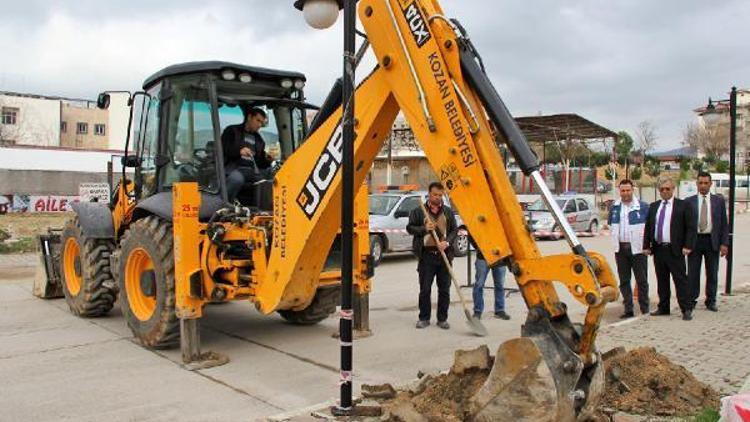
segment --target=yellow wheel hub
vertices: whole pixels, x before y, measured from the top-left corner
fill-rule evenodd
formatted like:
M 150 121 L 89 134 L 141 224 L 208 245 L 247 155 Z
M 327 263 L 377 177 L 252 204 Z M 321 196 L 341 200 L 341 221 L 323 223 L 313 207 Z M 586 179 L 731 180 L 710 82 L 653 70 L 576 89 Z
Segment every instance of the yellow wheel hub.
M 66 285 L 69 293 L 73 296 L 77 296 L 80 292 L 83 280 L 82 279 L 82 274 L 80 252 L 80 248 L 76 239 L 71 237 L 67 239 L 64 248 L 63 256 L 64 276 Z
M 156 310 L 156 292 L 154 268 L 153 261 L 147 251 L 142 248 L 137 248 L 131 252 L 127 259 L 125 270 L 125 283 L 126 293 L 130 310 L 140 321 L 146 321 L 150 319 Z

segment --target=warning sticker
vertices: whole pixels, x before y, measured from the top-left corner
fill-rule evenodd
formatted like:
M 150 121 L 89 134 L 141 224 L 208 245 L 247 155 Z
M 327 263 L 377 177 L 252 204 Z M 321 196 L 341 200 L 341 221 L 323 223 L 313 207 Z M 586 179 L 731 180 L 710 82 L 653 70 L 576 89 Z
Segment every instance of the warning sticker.
M 450 191 L 455 187 L 460 177 L 460 175 L 457 166 L 453 163 L 448 164 L 441 165 L 439 175 L 442 184 Z

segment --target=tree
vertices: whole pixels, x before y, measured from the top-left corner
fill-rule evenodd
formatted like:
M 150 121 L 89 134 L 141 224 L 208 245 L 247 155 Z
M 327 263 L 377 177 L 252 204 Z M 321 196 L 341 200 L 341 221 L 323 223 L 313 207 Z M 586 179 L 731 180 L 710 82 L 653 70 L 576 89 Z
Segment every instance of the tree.
M 636 136 L 639 142 L 639 149 L 644 155 L 651 151 L 655 145 L 656 141 L 658 137 L 656 133 L 656 126 L 652 122 L 648 120 L 644 120 L 637 125 L 636 132 Z
M 729 162 L 724 160 L 720 160 L 716 163 L 715 167 L 715 171 L 718 173 L 725 173 L 728 171 L 729 167 Z
M 688 123 L 683 132 L 683 144 L 705 154 L 709 160 L 714 161 L 727 153 L 729 148 L 728 141 L 728 132 L 726 127 L 718 126 L 705 126 L 694 123 Z
M 634 144 L 634 140 L 627 131 L 621 131 L 617 133 L 619 138 L 616 144 L 615 149 L 618 159 L 621 164 L 625 164 L 632 151 Z
M 698 158 L 694 158 L 696 159 L 691 160 L 691 167 L 696 173 L 700 173 L 703 169 L 705 164 L 704 161 Z
M 639 167 L 634 167 L 630 174 L 630 178 L 635 181 L 639 180 L 642 176 L 642 169 Z
M 660 175 L 661 171 L 661 167 L 659 161 L 655 159 L 649 159 L 646 163 L 644 167 L 646 174 L 655 179 Z M 654 184 L 655 195 L 657 192 L 658 186 L 658 182 Z

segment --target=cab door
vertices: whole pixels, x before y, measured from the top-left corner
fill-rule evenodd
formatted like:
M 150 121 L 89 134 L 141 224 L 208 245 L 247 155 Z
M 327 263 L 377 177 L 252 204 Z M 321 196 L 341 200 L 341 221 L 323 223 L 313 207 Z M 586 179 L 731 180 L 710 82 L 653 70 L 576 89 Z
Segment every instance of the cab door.
M 589 206 L 587 201 L 581 198 L 577 198 L 576 201 L 578 208 L 577 216 L 576 218 L 578 226 L 578 231 L 588 231 L 591 219 L 592 219 L 592 211 Z
M 579 224 L 577 220 L 577 208 L 575 199 L 568 199 L 563 210 L 564 215 L 568 222 L 570 224 L 574 231 L 580 231 Z

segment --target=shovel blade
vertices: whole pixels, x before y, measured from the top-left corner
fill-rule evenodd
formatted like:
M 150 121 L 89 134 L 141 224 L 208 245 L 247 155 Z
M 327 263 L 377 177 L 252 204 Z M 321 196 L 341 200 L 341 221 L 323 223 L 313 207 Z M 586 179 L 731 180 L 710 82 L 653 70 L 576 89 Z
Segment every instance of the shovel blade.
M 476 336 L 483 337 L 487 336 L 488 332 L 486 328 L 479 319 L 475 318 L 469 311 L 465 311 L 465 315 L 467 319 L 467 324 L 471 330 Z

